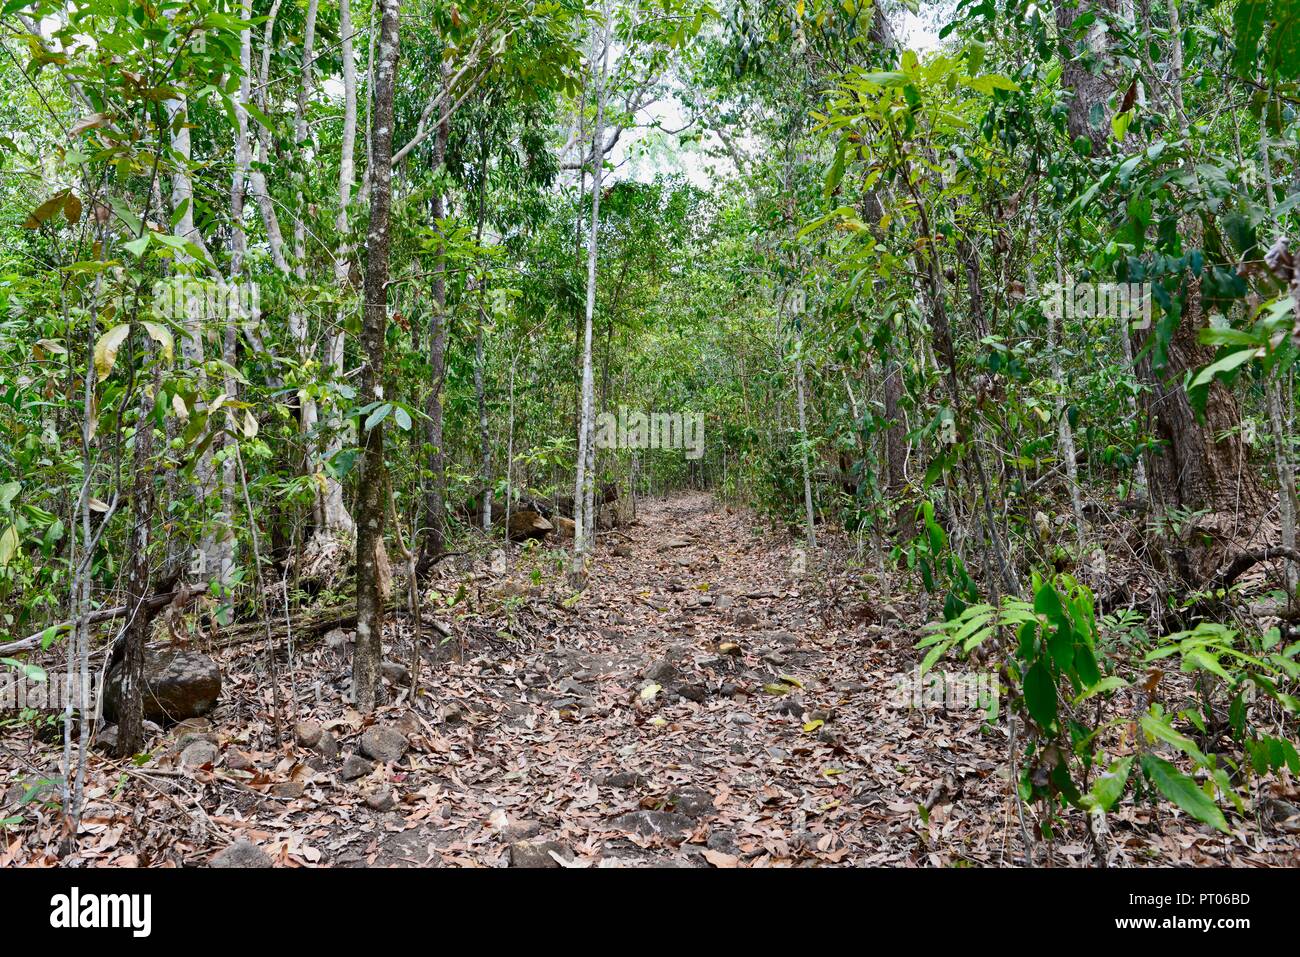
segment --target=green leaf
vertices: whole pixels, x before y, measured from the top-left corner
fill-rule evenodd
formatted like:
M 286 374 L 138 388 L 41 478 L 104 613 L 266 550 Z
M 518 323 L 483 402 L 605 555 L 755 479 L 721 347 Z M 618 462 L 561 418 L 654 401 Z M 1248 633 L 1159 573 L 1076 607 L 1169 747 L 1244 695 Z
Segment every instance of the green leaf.
M 1200 764 L 1205 766 L 1208 762 L 1205 756 L 1190 739 L 1173 729 L 1165 720 L 1147 712 L 1141 716 L 1140 723 L 1144 731 L 1153 738 L 1164 741 L 1183 751 Z
M 1096 695 L 1130 686 L 1128 682 L 1117 676 L 1108 676 L 1090 686 L 1075 699 L 1075 704 L 1080 703 Z
M 1032 718 L 1043 728 L 1050 728 L 1057 718 L 1057 691 L 1054 678 L 1045 663 L 1039 660 L 1028 671 L 1024 680 L 1024 695 L 1027 707 Z
M 1143 754 L 1140 761 L 1145 776 L 1165 797 L 1194 818 L 1225 833 L 1230 833 L 1227 823 L 1221 811 L 1191 778 L 1177 770 L 1172 764 L 1152 754 Z
M 363 431 L 368 432 L 379 423 L 392 411 L 393 407 L 391 403 L 383 403 L 373 410 L 367 418 L 363 426 Z
M 1109 811 L 1122 794 L 1127 784 L 1134 757 L 1130 756 L 1115 761 L 1106 772 L 1098 777 L 1082 800 L 1086 807 Z
M 1218 374 L 1230 372 L 1248 361 L 1258 353 L 1256 349 L 1246 349 L 1234 352 L 1218 360 L 1202 369 L 1192 381 L 1189 388 L 1193 388 L 1207 384 Z

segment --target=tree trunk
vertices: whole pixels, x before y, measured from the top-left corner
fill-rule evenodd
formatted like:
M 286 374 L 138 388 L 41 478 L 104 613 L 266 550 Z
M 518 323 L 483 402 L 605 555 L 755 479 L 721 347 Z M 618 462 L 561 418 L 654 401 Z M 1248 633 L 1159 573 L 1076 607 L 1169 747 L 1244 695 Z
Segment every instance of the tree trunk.
M 349 214 L 355 170 L 355 148 L 357 121 L 357 84 L 352 37 L 353 29 L 350 11 L 350 0 L 343 0 L 340 6 L 340 23 L 342 70 L 344 93 L 344 116 L 340 147 L 339 206 L 336 216 L 336 230 L 339 244 L 334 263 L 334 279 L 341 292 L 348 284 L 351 250 L 348 244 Z M 324 529 L 327 533 L 341 533 L 351 536 L 355 530 L 354 522 L 345 505 L 341 483 L 331 475 L 325 474 L 322 506 Z M 327 360 L 332 375 L 338 381 L 344 374 L 344 306 L 340 303 L 335 316 L 336 329 L 329 339 Z M 339 415 L 337 403 L 332 403 L 327 419 L 325 459 L 330 459 L 342 450 L 345 425 Z
M 153 412 L 155 391 L 141 381 L 138 403 L 132 466 L 132 527 L 126 577 L 128 616 L 123 639 L 123 647 L 117 666 L 121 672 L 118 756 L 128 757 L 142 751 L 144 740 L 143 719 L 144 657 L 153 615 L 146 613 L 144 607 L 149 594 L 150 578 L 149 552 L 156 497 L 153 472 Z M 147 367 L 153 352 L 150 337 L 142 329 L 139 335 L 142 344 L 141 367 Z
M 592 359 L 593 320 L 596 300 L 598 228 L 603 174 L 603 157 L 598 146 L 603 142 L 608 64 L 609 32 L 609 5 L 607 0 L 602 9 L 603 26 L 599 34 L 599 46 L 600 66 L 596 65 L 594 55 L 591 66 L 593 83 L 596 87 L 597 110 L 593 134 L 591 211 L 587 255 L 587 290 L 583 340 L 582 387 L 574 502 L 575 537 L 571 571 L 575 577 L 585 575 L 588 558 L 594 539 L 593 517 L 585 505 L 595 483 L 589 467 L 594 435 L 594 389 Z
M 398 57 L 400 0 L 383 0 L 378 55 L 373 83 L 372 113 L 374 121 L 371 164 L 368 171 L 371 210 L 367 246 L 362 339 L 364 362 L 362 392 L 367 402 L 384 402 L 383 381 L 390 237 L 391 171 L 395 73 Z M 364 434 L 364 471 L 357 517 L 357 626 L 352 681 L 356 707 L 365 714 L 374 711 L 382 652 L 381 550 L 385 513 L 383 496 L 385 487 L 384 431 L 382 420 Z
M 445 382 L 447 334 L 446 325 L 446 265 L 445 248 L 440 247 L 433 269 L 432 286 L 432 305 L 429 318 L 429 340 L 430 382 L 425 404 L 426 420 L 426 443 L 429 447 L 428 477 L 424 489 L 424 527 L 421 539 L 420 566 L 426 569 L 434 558 L 445 550 L 444 519 L 446 491 L 446 458 L 444 448 L 442 390 Z M 449 133 L 449 120 L 445 119 L 439 124 L 436 136 L 432 166 L 435 173 L 443 166 Z M 444 195 L 439 190 L 432 198 L 432 214 L 435 228 L 440 229 L 439 222 L 446 216 Z M 445 91 L 447 74 L 444 66 L 443 81 Z

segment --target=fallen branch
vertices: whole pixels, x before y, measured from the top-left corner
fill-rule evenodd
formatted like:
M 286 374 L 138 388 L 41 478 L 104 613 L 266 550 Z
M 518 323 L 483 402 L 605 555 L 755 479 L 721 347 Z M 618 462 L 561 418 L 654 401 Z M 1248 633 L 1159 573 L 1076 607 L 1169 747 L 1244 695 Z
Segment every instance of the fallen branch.
M 207 586 L 184 586 L 172 592 L 156 593 L 145 600 L 143 610 L 147 613 L 155 613 L 176 601 L 181 606 L 188 604 L 206 591 Z M 71 629 L 76 623 L 75 619 L 50 626 L 29 637 L 0 646 L 0 654 L 10 654 L 33 650 L 40 646 L 47 636 L 55 635 Z M 124 616 L 128 613 L 128 606 L 123 605 L 107 609 L 101 609 L 90 613 L 87 617 L 87 624 L 92 626 Z
M 337 628 L 347 628 L 355 625 L 357 617 L 355 605 L 321 611 L 309 611 L 302 613 L 286 622 L 278 622 L 270 628 L 274 639 L 286 637 L 291 629 L 297 640 L 314 637 Z M 224 629 L 214 643 L 217 648 L 234 647 L 266 636 L 266 625 L 261 622 L 249 622 Z M 450 637 L 453 633 L 449 626 L 440 622 L 426 622 L 444 637 Z M 385 605 L 386 613 L 406 610 L 401 602 L 394 600 Z
M 1295 561 L 1300 561 L 1300 550 L 1286 546 L 1274 545 L 1239 553 L 1212 578 L 1209 587 L 1211 591 L 1229 588 L 1239 577 L 1256 564 L 1274 559 L 1285 558 Z

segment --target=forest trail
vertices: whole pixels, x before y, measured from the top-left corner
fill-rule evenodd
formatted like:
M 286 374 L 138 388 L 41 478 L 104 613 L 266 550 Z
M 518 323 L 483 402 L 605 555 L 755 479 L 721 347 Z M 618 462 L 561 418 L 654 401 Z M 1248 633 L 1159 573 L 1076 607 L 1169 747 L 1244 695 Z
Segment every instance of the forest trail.
M 400 833 L 351 842 L 351 853 L 373 863 L 493 863 L 551 850 L 582 865 L 891 864 L 1003 861 L 1007 794 L 992 740 L 981 746 L 979 712 L 911 712 L 891 700 L 914 664 L 914 631 L 898 618 L 878 625 L 871 605 L 850 606 L 842 568 L 802 569 L 796 548 L 702 494 L 644 503 L 637 524 L 603 538 L 594 575 L 576 613 L 531 651 L 509 661 L 472 657 L 430 678 L 445 712 L 465 718 L 435 727 L 430 756 L 441 810 Z M 918 805 L 929 809 L 929 827 L 918 816 Z
M 234 860 L 290 866 L 599 866 L 1015 865 L 1024 863 L 1022 832 L 1006 780 L 1006 725 L 989 722 L 970 684 L 917 708 L 899 698 L 900 688 L 914 689 L 923 609 L 862 592 L 864 575 L 844 534 L 824 531 L 817 566 L 805 563 L 796 542 L 753 515 L 696 493 L 642 503 L 636 522 L 600 536 L 589 586 L 576 603 L 562 581 L 560 551 L 512 548 L 508 568 L 501 554 L 443 565 L 436 593 L 470 581 L 469 598 L 424 617 L 451 618 L 454 639 L 426 652 L 414 707 L 396 664 L 411 658 L 409 621 L 397 614 L 385 629 L 387 703 L 367 720 L 346 704 L 348 632 L 300 643 L 278 668 L 280 698 L 291 711 L 295 741 L 274 747 L 270 682 L 263 655 L 251 644 L 220 651 L 225 688 L 213 714 L 152 734 L 142 767 L 95 755 L 87 783 L 86 864 L 206 865 L 236 851 Z M 1245 848 L 1183 818 L 1136 806 L 1111 814 L 1107 863 L 1285 863 L 1295 850 L 1284 836 Z M 0 864 L 57 861 L 58 817 L 49 817 L 26 839 L 0 849 Z M 1049 851 L 1057 866 L 1096 864 L 1099 853 L 1087 838 L 1066 836 Z M 27 760 L 57 766 L 57 744 Z

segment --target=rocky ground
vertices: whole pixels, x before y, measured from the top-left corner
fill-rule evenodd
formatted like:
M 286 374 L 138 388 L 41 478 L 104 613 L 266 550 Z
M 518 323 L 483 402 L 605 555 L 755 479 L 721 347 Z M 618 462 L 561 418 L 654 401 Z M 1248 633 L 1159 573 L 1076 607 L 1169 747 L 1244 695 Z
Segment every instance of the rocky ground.
M 345 705 L 350 635 L 342 630 L 282 652 L 278 668 L 284 745 L 274 745 L 274 699 L 265 656 L 252 644 L 219 653 L 224 679 L 221 701 L 210 716 L 157 732 L 142 766 L 94 755 L 82 841 L 73 863 L 88 865 L 469 866 L 608 866 L 1011 865 L 1024 863 L 1023 830 L 1008 788 L 1006 725 L 975 708 L 913 708 L 898 699 L 918 661 L 913 647 L 925 618 L 915 601 L 875 580 L 870 591 L 846 541 L 830 539 L 814 564 L 783 535 L 700 494 L 643 504 L 637 523 L 602 536 L 590 586 L 576 602 L 563 582 L 561 554 L 537 547 L 441 567 L 423 616 L 448 625 L 451 637 L 425 650 L 416 696 L 410 691 L 411 622 L 398 615 L 386 637 L 388 703 L 369 723 Z M 1078 827 L 1037 848 L 1037 861 L 1060 865 L 1197 864 L 1300 863 L 1296 823 L 1258 814 L 1226 838 L 1171 810 L 1129 803 L 1110 817 L 1105 848 L 1096 850 Z M 0 763 L 0 816 L 21 816 L 0 835 L 0 865 L 58 863 L 58 806 L 19 798 L 57 768 L 58 750 L 33 735 L 7 729 Z

